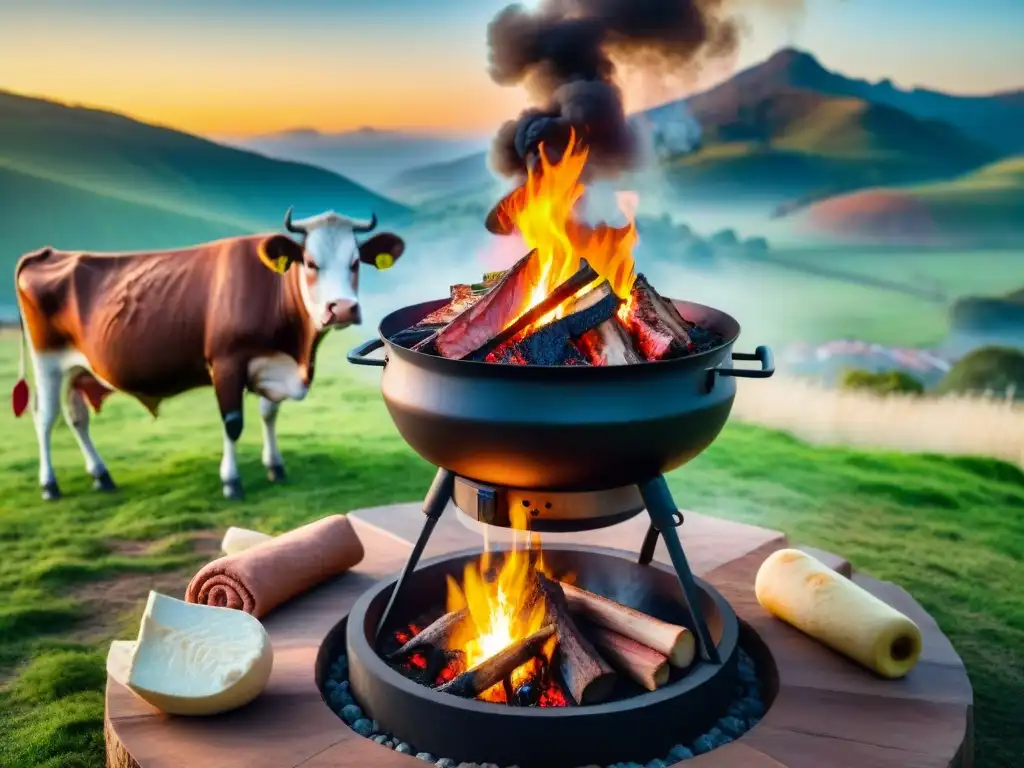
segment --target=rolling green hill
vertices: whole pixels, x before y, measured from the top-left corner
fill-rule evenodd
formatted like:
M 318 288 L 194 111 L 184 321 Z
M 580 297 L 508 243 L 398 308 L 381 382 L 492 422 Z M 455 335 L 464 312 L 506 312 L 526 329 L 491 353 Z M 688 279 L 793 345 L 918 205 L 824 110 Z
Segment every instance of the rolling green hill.
M 182 242 L 210 240 L 238 233 L 238 225 L 228 220 L 187 214 L 129 200 L 62 181 L 26 172 L 0 164 L 0 198 L 4 201 L 2 209 L 4 261 L 8 260 L 11 253 L 21 253 L 45 244 L 61 248 L 112 250 L 171 247 Z
M 250 152 L 231 148 L 184 133 L 142 123 L 120 115 L 0 92 L 0 271 L 7 274 L 20 253 L 43 245 L 104 250 L 174 247 L 243 232 L 278 229 L 287 206 L 295 205 L 297 215 L 310 215 L 330 208 L 359 217 L 374 213 L 390 224 L 410 210 L 334 173 L 311 166 L 275 160 Z M 14 290 L 11 279 L 0 277 L 0 304 L 8 303 Z
M 1019 289 L 1003 296 L 967 296 L 954 303 L 951 312 L 951 326 L 954 330 L 977 334 L 988 334 L 1024 338 L 1024 289 Z
M 422 165 L 405 171 L 395 176 L 385 188 L 388 193 L 405 202 L 415 204 L 456 200 L 466 198 L 486 199 L 495 201 L 500 198 L 502 183 L 488 168 L 486 152 L 478 152 L 458 159 Z
M 1019 93 L 963 97 L 927 91 L 901 91 L 886 83 L 872 84 L 826 70 L 812 55 L 786 48 L 714 88 L 690 97 L 683 102 L 702 127 L 702 145 L 699 151 L 668 160 L 664 179 L 679 201 L 689 207 L 748 201 L 789 212 L 818 200 L 857 189 L 949 179 L 995 161 L 1019 146 L 1019 136 L 1024 136 L 1024 109 L 1018 108 Z M 397 177 L 387 190 L 400 199 L 419 202 L 487 194 L 493 181 L 482 152 L 455 161 L 414 168 Z M 639 124 L 659 128 L 678 118 L 678 103 L 670 103 L 641 112 Z M 644 192 L 643 181 L 633 180 L 632 187 Z
M 739 102 L 701 101 L 693 113 L 704 129 L 701 149 L 666 161 L 664 178 L 681 199 L 692 201 L 729 201 L 754 200 L 773 206 L 803 200 L 815 200 L 866 187 L 914 183 L 952 178 L 998 159 L 997 152 L 944 123 L 919 119 L 894 108 L 858 99 L 787 89 Z M 413 169 L 398 176 L 387 189 L 398 198 L 415 203 L 471 195 L 496 194 L 496 181 L 487 169 L 485 155 L 481 153 L 456 160 Z
M 839 196 L 816 203 L 795 218 L 798 224 L 815 231 L 861 239 L 985 246 L 1015 246 L 1024 243 L 1024 156 L 1002 160 L 952 180 L 900 187 L 873 188 Z
M 698 102 L 693 112 L 704 128 L 703 147 L 697 152 L 676 158 L 668 165 L 669 178 L 683 195 L 696 188 L 701 195 L 756 198 L 781 202 L 805 196 L 818 197 L 870 186 L 910 183 L 950 178 L 995 160 L 999 154 L 947 124 L 919 119 L 897 109 L 850 97 L 841 97 L 801 90 L 786 89 L 738 102 L 720 99 Z

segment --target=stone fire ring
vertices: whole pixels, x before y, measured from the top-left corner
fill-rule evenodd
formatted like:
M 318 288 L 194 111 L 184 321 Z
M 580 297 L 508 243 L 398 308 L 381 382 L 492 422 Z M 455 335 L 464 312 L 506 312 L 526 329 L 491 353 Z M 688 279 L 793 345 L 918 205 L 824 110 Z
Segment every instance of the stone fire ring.
M 752 588 L 758 567 L 770 553 L 788 545 L 784 534 L 687 512 L 680 534 L 694 572 L 720 590 L 743 622 L 759 667 L 774 671 L 765 683 L 769 707 L 762 721 L 735 742 L 684 762 L 686 768 L 970 768 L 973 764 L 973 694 L 964 665 L 933 619 L 900 586 L 852 573 L 853 580 L 915 621 L 924 634 L 921 661 L 904 680 L 882 680 L 767 614 L 757 603 Z M 328 707 L 317 684 L 341 640 L 339 623 L 366 589 L 402 568 L 423 521 L 419 503 L 357 511 L 350 515 L 365 546 L 366 556 L 357 568 L 274 612 L 263 621 L 274 644 L 274 668 L 267 688 L 250 706 L 211 718 L 176 718 L 162 715 L 112 679 L 107 681 L 105 723 L 107 766 L 117 768 L 413 768 L 427 764 L 409 755 L 396 753 L 355 733 Z M 432 557 L 481 546 L 481 538 L 449 509 L 439 522 L 424 556 Z M 645 515 L 603 530 L 572 534 L 573 544 L 624 549 L 633 541 L 638 551 L 646 529 Z M 849 563 L 833 554 L 813 553 L 843 574 L 852 575 Z M 662 543 L 655 558 L 670 562 Z

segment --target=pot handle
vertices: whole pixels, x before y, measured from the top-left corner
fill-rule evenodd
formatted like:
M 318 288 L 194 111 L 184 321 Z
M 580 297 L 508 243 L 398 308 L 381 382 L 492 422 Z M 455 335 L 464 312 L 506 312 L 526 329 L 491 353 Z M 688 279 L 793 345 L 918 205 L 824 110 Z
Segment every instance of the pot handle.
M 732 361 L 758 361 L 762 364 L 760 369 L 727 368 L 717 368 L 713 370 L 719 375 L 746 378 L 770 378 L 775 372 L 774 356 L 770 348 L 762 345 L 757 347 L 754 353 L 748 353 L 732 352 Z
M 379 338 L 374 338 L 358 346 L 350 351 L 347 356 L 348 363 L 361 366 L 384 367 L 387 361 L 386 359 L 376 358 L 367 358 L 368 355 L 384 346 L 384 342 Z

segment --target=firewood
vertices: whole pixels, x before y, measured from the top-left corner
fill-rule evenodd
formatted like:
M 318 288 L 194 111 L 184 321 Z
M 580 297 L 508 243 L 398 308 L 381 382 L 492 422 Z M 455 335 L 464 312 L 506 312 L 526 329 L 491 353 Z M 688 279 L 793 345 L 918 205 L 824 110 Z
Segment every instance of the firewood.
M 666 657 L 673 667 L 686 668 L 693 662 L 696 648 L 693 634 L 685 627 L 665 622 L 607 598 L 572 585 L 559 582 L 571 612 L 582 616 L 595 625 L 614 631 L 651 648 Z
M 514 670 L 540 652 L 544 644 L 555 631 L 555 626 L 548 625 L 528 636 L 513 643 L 498 653 L 463 673 L 450 682 L 440 686 L 436 690 L 465 698 L 474 698 L 511 675 Z
M 462 623 L 469 618 L 468 609 L 446 613 L 409 640 L 397 650 L 387 655 L 386 660 L 391 661 L 396 661 L 400 660 L 412 652 L 427 646 L 443 650 L 448 650 L 448 644 L 452 636 Z
M 575 274 L 558 286 L 538 303 L 524 312 L 510 324 L 497 329 L 479 346 L 466 355 L 469 359 L 484 360 L 492 352 L 515 337 L 563 303 L 570 300 L 583 289 L 598 279 L 599 274 L 582 259 L 581 266 Z M 487 295 L 496 295 L 507 277 Z M 439 332 L 439 338 L 445 334 L 447 330 Z M 532 252 L 528 259 L 536 252 Z
M 578 339 L 578 347 L 583 351 L 591 365 L 598 366 L 623 365 L 636 364 L 644 362 L 644 358 L 636 349 L 632 338 L 617 318 L 613 317 L 584 334 Z
M 534 331 L 521 341 L 508 345 L 510 353 L 518 354 L 528 365 L 555 365 L 588 364 L 587 359 L 572 342 L 590 330 L 614 316 L 621 302 L 612 292 L 609 285 L 605 283 L 574 302 L 568 309 L 569 314 Z
M 593 646 L 582 634 L 570 614 L 566 598 L 560 583 L 539 574 L 539 587 L 545 596 L 547 612 L 546 621 L 554 625 L 558 640 L 559 670 L 570 694 L 579 705 L 598 704 L 609 697 L 615 685 L 617 677 L 614 671 Z
M 581 623 L 585 635 L 591 638 L 596 646 L 605 656 L 611 664 L 647 690 L 652 691 L 666 684 L 669 680 L 670 670 L 667 657 L 651 648 L 621 634 L 600 626 Z

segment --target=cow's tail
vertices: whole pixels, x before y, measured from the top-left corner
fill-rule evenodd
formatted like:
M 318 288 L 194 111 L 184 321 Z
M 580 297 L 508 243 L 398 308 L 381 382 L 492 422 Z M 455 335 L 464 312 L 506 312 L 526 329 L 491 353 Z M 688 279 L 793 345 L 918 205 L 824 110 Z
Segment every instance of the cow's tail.
M 18 276 L 26 260 L 22 259 L 18 264 L 15 271 L 15 284 L 17 297 L 20 335 L 19 346 L 19 359 L 18 378 L 12 390 L 11 401 L 12 409 L 15 417 L 20 417 L 27 410 L 30 399 L 30 388 L 26 378 L 28 338 L 25 329 L 24 313 L 22 309 L 20 291 L 18 287 Z
M 24 413 L 28 406 L 30 398 L 30 389 L 26 377 L 27 339 L 24 326 L 24 322 L 19 313 L 20 333 L 18 378 L 12 390 L 11 400 L 12 408 L 15 417 L 20 417 Z

